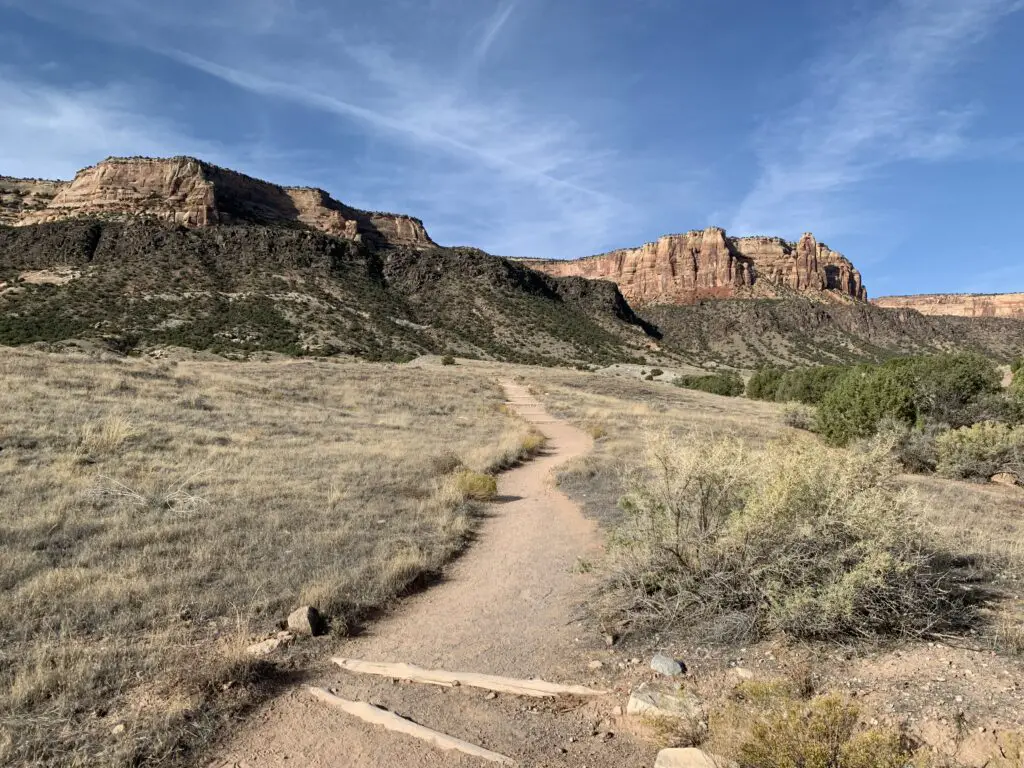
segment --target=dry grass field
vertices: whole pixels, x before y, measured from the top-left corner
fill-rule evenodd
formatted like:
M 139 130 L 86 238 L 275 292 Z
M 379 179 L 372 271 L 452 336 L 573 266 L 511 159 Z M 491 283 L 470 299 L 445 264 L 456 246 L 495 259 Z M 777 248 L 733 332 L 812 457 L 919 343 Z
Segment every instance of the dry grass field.
M 537 442 L 524 425 L 507 414 L 496 378 L 458 368 L 295 361 L 236 363 L 196 361 L 171 362 L 0 349 L 0 765 L 141 765 L 187 761 L 214 730 L 217 716 L 251 705 L 262 669 L 243 650 L 300 604 L 311 603 L 329 614 L 338 635 L 442 565 L 463 547 L 473 528 L 473 485 L 459 467 L 485 472 L 515 460 L 525 444 Z

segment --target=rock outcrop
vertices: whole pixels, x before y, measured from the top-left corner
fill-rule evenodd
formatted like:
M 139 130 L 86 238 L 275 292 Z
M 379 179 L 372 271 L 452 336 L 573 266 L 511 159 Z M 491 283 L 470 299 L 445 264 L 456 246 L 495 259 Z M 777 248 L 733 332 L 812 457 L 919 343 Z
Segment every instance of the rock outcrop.
M 576 260 L 521 260 L 532 268 L 556 276 L 577 276 L 614 281 L 628 300 L 638 305 L 689 304 L 708 298 L 771 296 L 787 292 L 828 294 L 863 301 L 867 296 L 860 274 L 846 258 L 806 233 L 796 244 L 776 237 L 730 238 L 722 228 L 710 227 L 704 230 L 666 236 L 638 248 L 621 250 Z
M 885 308 L 912 309 L 926 315 L 940 315 L 966 317 L 991 317 L 1024 318 L 1024 293 L 1009 293 L 1007 294 L 927 294 L 907 296 L 894 296 L 882 297 L 872 300 L 875 305 Z
M 44 205 L 23 205 L 8 223 L 25 226 L 81 217 L 115 218 L 146 217 L 192 227 L 203 227 L 221 224 L 250 223 L 283 226 L 305 226 L 347 239 L 364 241 L 376 246 L 400 246 L 425 247 L 434 246 L 421 221 L 404 215 L 368 212 L 345 206 L 320 189 L 283 187 L 188 157 L 166 159 L 132 158 L 111 158 L 79 172 L 71 183 L 49 183 L 54 196 Z
M 0 176 L 0 225 L 14 225 L 25 215 L 47 207 L 66 182 L 33 179 L 22 179 Z

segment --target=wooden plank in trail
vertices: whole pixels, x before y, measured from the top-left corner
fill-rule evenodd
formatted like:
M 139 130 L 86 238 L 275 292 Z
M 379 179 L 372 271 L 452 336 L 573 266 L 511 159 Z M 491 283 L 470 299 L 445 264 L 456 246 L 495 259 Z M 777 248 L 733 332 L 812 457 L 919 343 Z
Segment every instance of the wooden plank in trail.
M 466 672 L 450 672 L 442 670 L 431 670 L 403 663 L 374 662 L 336 657 L 331 662 L 349 671 L 448 687 L 463 685 L 499 692 L 524 696 L 553 698 L 561 695 L 582 696 L 603 696 L 608 692 L 580 686 L 555 684 L 541 680 L 529 680 Z
M 508 757 L 405 719 L 394 713 L 366 702 L 353 701 L 340 698 L 321 688 L 309 687 L 310 693 L 323 702 L 331 706 L 369 723 L 381 726 L 388 730 L 407 735 L 425 741 L 442 750 L 456 750 L 492 762 L 505 765 L 516 765 L 515 761 Z

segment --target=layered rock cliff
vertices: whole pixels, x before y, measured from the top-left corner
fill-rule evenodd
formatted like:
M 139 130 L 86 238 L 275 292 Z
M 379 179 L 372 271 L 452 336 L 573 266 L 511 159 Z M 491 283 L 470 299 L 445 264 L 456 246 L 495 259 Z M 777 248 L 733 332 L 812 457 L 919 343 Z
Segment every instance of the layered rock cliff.
M 636 305 L 689 304 L 704 299 L 778 295 L 785 292 L 834 295 L 862 301 L 868 297 L 860 275 L 849 260 L 806 233 L 796 244 L 776 237 L 730 238 L 722 228 L 710 227 L 704 230 L 666 236 L 638 248 L 621 250 L 576 260 L 522 260 L 532 268 L 556 276 L 577 276 L 614 281 L 628 300 Z
M 51 183 L 52 198 L 44 205 L 20 206 L 16 215 L 10 214 L 6 223 L 25 226 L 81 217 L 94 217 L 118 219 L 141 216 L 192 227 L 204 227 L 219 224 L 251 223 L 284 226 L 305 226 L 348 239 L 365 241 L 374 245 L 425 247 L 434 245 L 420 221 L 404 215 L 366 212 L 343 205 L 321 189 L 283 187 L 188 157 L 166 159 L 132 158 L 111 158 L 79 172 L 73 181 Z M 17 186 L 12 179 L 8 186 Z
M 1024 293 L 1009 293 L 1007 294 L 927 294 L 908 296 L 896 296 L 882 297 L 872 300 L 876 306 L 887 308 L 913 309 L 925 315 L 938 315 L 968 317 L 995 317 L 1024 318 Z
M 46 207 L 64 185 L 64 182 L 35 179 L 22 179 L 0 176 L 0 224 L 13 225 L 28 213 L 34 212 Z

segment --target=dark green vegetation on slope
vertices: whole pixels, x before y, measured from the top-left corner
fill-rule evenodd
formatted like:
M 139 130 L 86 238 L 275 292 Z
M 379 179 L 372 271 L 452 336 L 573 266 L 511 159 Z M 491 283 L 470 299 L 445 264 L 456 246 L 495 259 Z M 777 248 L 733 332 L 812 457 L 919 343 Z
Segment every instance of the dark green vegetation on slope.
M 977 351 L 1006 362 L 1024 351 L 1024 321 L 1002 318 L 974 318 L 927 316 L 911 310 L 887 310 L 864 302 L 822 302 L 795 295 L 780 299 L 711 300 L 692 305 L 644 307 L 643 315 L 663 332 L 666 349 L 687 359 L 712 360 L 743 370 L 769 365 L 787 368 L 796 366 L 880 362 L 894 357 L 957 351 Z
M 0 279 L 12 285 L 0 295 L 0 343 L 9 345 L 87 337 L 101 338 L 125 351 L 137 345 L 171 344 L 239 356 L 257 350 L 299 354 L 351 354 L 369 359 L 402 360 L 424 353 L 444 353 L 543 364 L 571 361 L 605 362 L 632 358 L 654 330 L 636 317 L 612 283 L 552 278 L 473 249 L 373 249 L 311 230 L 254 226 L 223 226 L 201 229 L 174 227 L 138 219 L 127 223 L 81 219 L 21 228 L 0 227 Z M 71 267 L 79 275 L 63 285 L 35 285 L 17 280 L 25 270 L 48 270 Z
M 1005 392 L 1002 387 L 1002 373 L 989 358 L 967 353 L 894 359 L 880 365 L 839 366 L 797 369 L 784 372 L 770 367 L 759 371 L 748 381 L 747 394 L 750 398 L 783 402 L 798 402 L 818 407 L 812 428 L 831 443 L 841 445 L 883 433 L 892 441 L 905 469 L 918 472 L 936 471 L 948 477 L 986 479 L 999 473 L 1009 473 L 1024 480 L 1024 400 L 1018 378 Z

